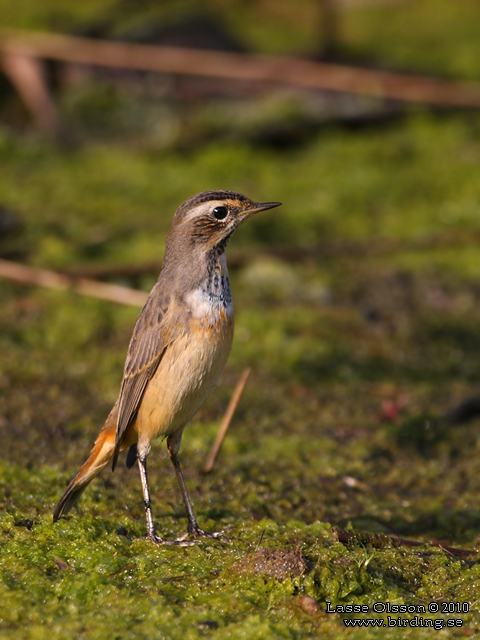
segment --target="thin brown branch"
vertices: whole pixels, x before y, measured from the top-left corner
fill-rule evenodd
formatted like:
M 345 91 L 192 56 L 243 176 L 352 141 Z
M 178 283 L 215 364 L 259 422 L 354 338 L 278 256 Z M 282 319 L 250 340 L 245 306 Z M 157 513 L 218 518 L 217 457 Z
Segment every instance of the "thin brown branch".
M 452 555 L 457 557 L 466 558 L 476 553 L 476 550 L 467 550 L 450 547 L 443 544 L 443 542 L 436 542 L 432 541 L 427 543 L 389 536 L 384 534 L 376 534 L 352 531 L 348 531 L 334 526 L 333 530 L 337 536 L 339 541 L 345 544 L 352 542 L 360 542 L 363 544 L 368 544 L 374 547 L 381 548 L 389 544 L 396 546 L 406 546 L 410 547 L 429 546 L 439 548 Z
M 54 561 L 58 568 L 62 571 L 67 569 L 73 572 L 76 572 L 76 569 L 71 566 L 59 557 L 55 557 Z
M 135 564 L 132 564 L 125 566 L 118 570 L 108 575 L 108 578 L 112 578 L 117 576 L 126 571 L 128 571 L 136 567 L 136 565 Z
M 318 262 L 342 256 L 356 258 L 414 251 L 424 251 L 440 249 L 453 249 L 477 245 L 480 241 L 480 230 L 469 230 L 468 233 L 460 232 L 439 233 L 417 238 L 388 238 L 376 237 L 365 240 L 344 239 L 325 241 L 311 247 L 299 246 L 262 247 L 257 252 L 289 262 L 306 262 L 313 261 Z M 158 273 L 162 267 L 161 262 L 154 261 L 135 265 L 127 264 L 120 264 L 108 266 L 92 266 L 74 267 L 68 271 L 68 275 L 75 278 L 93 278 L 98 280 L 122 277 L 135 277 L 146 274 Z M 239 250 L 231 252 L 228 262 L 231 269 L 242 267 L 254 258 L 252 252 Z
M 36 57 L 20 54 L 4 54 L 0 62 L 4 72 L 8 77 L 39 126 L 52 138 L 57 138 L 61 130 L 61 123 L 59 113 L 48 89 L 43 61 Z
M 215 441 L 203 469 L 204 473 L 210 473 L 213 469 L 217 457 L 219 453 L 225 437 L 230 425 L 248 380 L 251 370 L 250 368 L 246 368 L 243 372 L 235 388 L 223 419 Z
M 26 284 L 42 286 L 59 290 L 71 290 L 79 294 L 90 296 L 123 304 L 142 307 L 147 299 L 148 294 L 142 291 L 128 288 L 122 286 L 99 282 L 82 278 L 76 278 L 51 271 L 32 267 L 17 263 L 0 259 L 0 276 L 12 280 Z
M 3 30 L 0 42 L 0 48 L 4 53 L 34 56 L 74 63 L 194 76 L 212 77 L 266 83 L 283 84 L 305 88 L 371 95 L 376 97 L 454 107 L 480 107 L 480 87 L 477 83 L 457 82 L 370 69 L 365 69 L 278 56 L 253 55 L 162 46 L 135 44 L 73 37 L 64 35 L 34 32 Z
M 412 251 L 427 251 L 441 249 L 453 249 L 477 245 L 480 240 L 480 229 L 475 230 L 469 229 L 468 232 L 459 232 L 435 233 L 420 237 L 406 238 L 382 237 L 371 237 L 365 240 L 349 239 L 336 239 L 325 241 L 309 247 L 294 246 L 274 247 L 261 249 L 275 257 L 288 261 L 321 261 L 342 256 L 356 258 L 374 256 L 379 256 Z M 234 254 L 229 261 L 229 266 L 235 267 L 243 264 L 242 254 Z
M 102 265 L 73 267 L 64 272 L 69 276 L 75 278 L 83 278 L 99 280 L 121 278 L 133 278 L 148 274 L 158 274 L 162 266 L 162 261 L 153 261 L 140 264 L 116 264 L 105 266 Z

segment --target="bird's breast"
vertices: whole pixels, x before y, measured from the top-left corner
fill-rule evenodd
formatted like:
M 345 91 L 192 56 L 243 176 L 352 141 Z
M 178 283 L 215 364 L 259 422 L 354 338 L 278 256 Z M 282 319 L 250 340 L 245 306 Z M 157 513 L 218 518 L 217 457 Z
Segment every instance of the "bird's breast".
M 185 296 L 182 312 L 178 316 L 178 324 L 175 338 L 168 346 L 156 372 L 149 383 L 137 415 L 135 428 L 139 433 L 139 441 L 143 436 L 146 440 L 159 435 L 169 435 L 182 428 L 201 406 L 217 383 L 229 356 L 233 338 L 233 308 L 229 290 L 224 286 L 222 295 L 213 295 L 203 287 L 196 288 Z
M 213 326 L 219 323 L 226 322 L 229 318 L 233 318 L 233 308 L 229 278 L 219 270 L 185 296 L 185 301 L 187 309 L 193 318 L 210 324 Z

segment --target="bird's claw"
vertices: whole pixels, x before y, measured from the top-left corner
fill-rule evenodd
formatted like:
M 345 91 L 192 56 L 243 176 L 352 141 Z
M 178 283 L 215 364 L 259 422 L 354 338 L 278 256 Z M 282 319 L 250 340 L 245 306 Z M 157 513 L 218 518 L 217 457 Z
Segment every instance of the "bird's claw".
M 178 538 L 174 540 L 169 540 L 163 539 L 154 532 L 147 535 L 147 539 L 150 539 L 153 543 L 159 545 L 172 546 L 187 547 L 192 546 L 198 541 L 194 540 L 189 540 Z
M 221 531 L 209 533 L 202 530 L 198 525 L 194 527 L 189 527 L 187 531 L 176 539 L 176 541 L 181 542 L 185 541 L 189 536 L 193 536 L 195 539 L 189 544 L 195 544 L 201 538 L 220 540 L 231 528 L 230 526 Z

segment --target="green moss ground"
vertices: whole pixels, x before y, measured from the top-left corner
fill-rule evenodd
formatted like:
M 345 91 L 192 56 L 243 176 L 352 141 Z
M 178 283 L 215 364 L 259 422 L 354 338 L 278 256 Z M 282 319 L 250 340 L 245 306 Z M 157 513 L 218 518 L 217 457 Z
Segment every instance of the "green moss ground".
M 477 546 L 480 531 L 479 420 L 456 426 L 441 418 L 466 397 L 477 394 L 480 377 L 480 267 L 478 243 L 480 228 L 480 117 L 475 113 L 434 115 L 418 109 L 398 120 L 359 129 L 327 127 L 314 131 L 304 144 L 281 150 L 255 145 L 236 130 L 230 138 L 192 135 L 197 144 L 164 146 L 118 135 L 118 129 L 65 150 L 54 149 L 31 134 L 0 128 L 0 205 L 18 221 L 16 233 L 0 238 L 0 255 L 59 270 L 161 261 L 166 232 L 175 207 L 193 192 L 213 188 L 235 189 L 257 200 L 281 200 L 284 205 L 246 224 L 234 237 L 228 252 L 243 266 L 231 270 L 236 319 L 234 348 L 222 381 L 185 433 L 180 456 L 201 527 L 211 531 L 230 527 L 226 541 L 203 541 L 191 548 L 158 548 L 146 540 L 141 492 L 137 469 L 103 473 L 88 489 L 69 519 L 52 524 L 51 510 L 87 453 L 117 394 L 126 350 L 137 310 L 87 298 L 0 281 L 0 638 L 99 638 L 375 638 L 477 637 L 479 628 L 480 568 Z M 402 66 L 480 79 L 473 26 L 478 4 L 464 1 L 462 12 L 432 1 L 346 10 L 343 34 L 345 51 Z M 159 531 L 171 539 L 184 531 L 187 521 L 163 442 L 153 445 L 150 469 L 154 514 Z M 206 477 L 200 472 L 237 378 L 246 365 L 253 371 L 214 472 Z M 272 578 L 273 566 L 250 572 L 261 549 L 289 552 L 308 562 L 304 575 Z M 438 631 L 423 627 L 351 628 L 343 622 L 354 618 L 389 619 L 462 620 L 462 625 Z M 11 25 L 51 26 L 50 2 L 38 17 L 35 3 L 11 6 Z M 439 613 L 380 614 L 371 610 L 377 602 L 440 609 Z M 272 257 L 272 248 L 315 250 L 315 258 L 290 261 Z M 268 40 L 271 51 L 282 47 L 282 12 L 277 8 Z M 94 3 L 84 3 L 62 17 L 63 25 L 95 15 Z M 370 606 L 369 615 L 326 613 L 327 604 Z M 432 44 L 445 35 L 441 56 L 433 45 L 423 51 L 420 33 L 410 26 L 428 24 Z M 148 290 L 157 277 L 153 274 L 117 281 Z M 66 118 L 79 125 L 71 96 L 62 97 Z M 441 613 L 442 602 L 466 603 L 468 611 Z M 425 546 L 394 546 L 386 536 L 414 539 Z M 431 542 L 473 551 L 469 556 L 457 556 Z M 292 33 L 299 32 L 308 7 L 292 20 Z M 341 544 L 334 527 L 349 530 L 352 540 Z M 427 8 L 437 8 L 436 22 L 427 22 Z M 244 37 L 256 41 L 253 27 Z M 103 118 L 116 111 L 107 105 Z

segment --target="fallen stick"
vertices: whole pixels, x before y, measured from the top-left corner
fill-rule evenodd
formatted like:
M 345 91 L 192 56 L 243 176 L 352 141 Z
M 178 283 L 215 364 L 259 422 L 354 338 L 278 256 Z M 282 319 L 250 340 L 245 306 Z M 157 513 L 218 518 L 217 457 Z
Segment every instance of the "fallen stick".
M 107 280 L 113 278 L 133 278 L 148 274 L 158 274 L 162 267 L 162 261 L 153 261 L 138 264 L 120 263 L 106 266 L 98 265 L 89 265 L 69 268 L 63 272 L 69 276 L 75 278 L 82 278 L 98 280 Z
M 389 536 L 385 534 L 374 534 L 356 531 L 347 531 L 338 527 L 333 527 L 333 531 L 337 535 L 339 542 L 346 544 L 353 542 L 358 542 L 362 544 L 369 544 L 376 548 L 382 548 L 389 544 L 396 546 L 402 546 L 415 547 L 426 546 L 437 547 L 448 553 L 457 557 L 466 558 L 476 553 L 476 551 L 472 550 L 459 549 L 445 545 L 441 542 L 436 541 L 422 542 Z
M 193 76 L 199 76 L 295 86 L 305 88 L 369 95 L 384 99 L 391 99 L 451 107 L 480 107 L 480 84 L 471 82 L 452 81 L 413 75 L 320 62 L 283 56 L 242 54 L 229 52 L 127 43 L 75 37 L 65 35 L 3 29 L 0 34 L 0 53 L 6 54 L 39 57 L 73 63 Z
M 246 368 L 243 372 L 235 388 L 223 419 L 215 441 L 203 469 L 204 473 L 210 473 L 213 469 L 216 460 L 231 422 L 248 380 L 251 370 L 250 368 Z
M 334 239 L 316 243 L 315 246 L 266 246 L 262 248 L 263 256 L 267 256 L 288 262 L 321 262 L 329 259 L 341 257 L 357 259 L 372 256 L 379 256 L 407 252 L 427 251 L 445 249 L 456 249 L 480 244 L 480 230 L 470 229 L 467 232 L 454 232 L 430 234 L 426 236 L 401 239 L 377 236 L 366 240 L 348 239 Z M 102 280 L 112 278 L 126 278 L 149 274 L 158 274 L 162 266 L 161 261 L 154 261 L 141 264 L 119 264 L 108 266 L 91 266 L 73 267 L 66 272 L 70 277 Z M 255 254 L 248 251 L 232 250 L 229 256 L 229 269 L 241 268 L 255 259 Z
M 12 280 L 26 284 L 37 285 L 58 290 L 70 290 L 76 293 L 133 306 L 142 307 L 149 295 L 145 292 L 118 285 L 109 284 L 83 278 L 77 278 L 42 269 L 30 267 L 25 265 L 0 259 L 0 276 Z
M 34 116 L 38 124 L 51 138 L 56 138 L 61 132 L 61 118 L 54 101 L 50 94 L 45 75 L 45 63 L 36 57 L 5 54 L 0 62 L 0 67 L 14 86 L 24 102 Z

